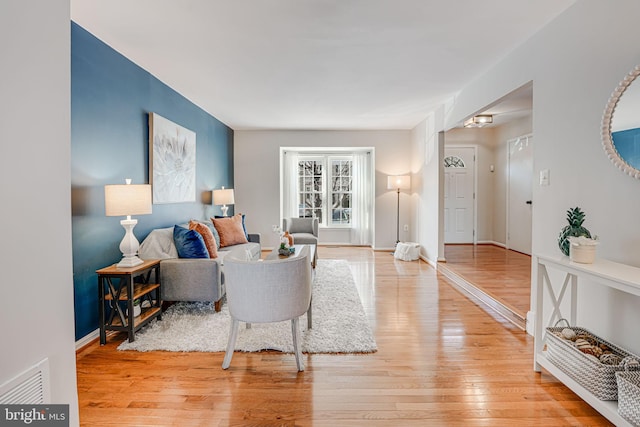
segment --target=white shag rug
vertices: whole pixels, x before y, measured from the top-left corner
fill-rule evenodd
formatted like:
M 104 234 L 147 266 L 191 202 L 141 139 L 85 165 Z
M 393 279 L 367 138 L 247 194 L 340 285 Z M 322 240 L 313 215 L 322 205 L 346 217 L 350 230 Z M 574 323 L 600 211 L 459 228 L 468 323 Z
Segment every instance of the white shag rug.
M 377 351 L 377 346 L 369 324 L 366 318 L 352 274 L 347 262 L 343 260 L 321 260 L 317 262 L 316 274 L 313 286 L 312 310 L 313 322 L 312 329 L 308 330 L 306 314 L 300 318 L 302 351 L 308 353 L 367 353 Z M 163 315 L 161 321 L 155 321 L 138 332 L 133 343 L 126 341 L 119 346 L 118 350 L 152 351 L 159 350 L 181 352 L 197 351 L 206 352 L 217 352 L 226 351 L 229 331 L 230 318 L 226 302 L 220 312 L 215 312 L 212 303 L 187 303 L 181 302 L 169 307 Z M 271 349 L 293 354 L 293 347 L 290 321 L 263 324 L 253 324 L 250 330 L 241 321 L 235 350 L 249 352 Z

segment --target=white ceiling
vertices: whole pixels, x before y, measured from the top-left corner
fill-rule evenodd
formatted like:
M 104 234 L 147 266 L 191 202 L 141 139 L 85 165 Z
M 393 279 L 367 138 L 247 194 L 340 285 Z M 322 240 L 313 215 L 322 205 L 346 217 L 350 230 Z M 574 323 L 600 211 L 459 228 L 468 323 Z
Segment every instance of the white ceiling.
M 426 114 L 474 78 L 483 73 L 572 4 L 574 0 L 291 0 L 71 0 L 71 19 L 233 129 L 410 129 L 425 118 Z

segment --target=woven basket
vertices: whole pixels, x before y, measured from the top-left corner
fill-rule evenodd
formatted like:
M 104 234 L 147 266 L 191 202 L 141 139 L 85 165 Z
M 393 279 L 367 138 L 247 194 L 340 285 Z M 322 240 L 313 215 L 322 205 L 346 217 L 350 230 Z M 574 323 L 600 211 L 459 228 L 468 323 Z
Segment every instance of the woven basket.
M 621 371 L 615 373 L 618 387 L 618 413 L 625 419 L 636 426 L 640 426 L 640 372 L 636 371 Z
M 638 357 L 620 348 L 585 329 L 578 327 L 567 327 L 580 335 L 588 335 L 600 344 L 606 344 L 612 351 L 624 360 L 618 365 L 608 365 L 589 357 L 574 346 L 568 341 L 556 336 L 552 332 L 561 332 L 565 327 L 547 327 L 546 341 L 547 345 L 547 358 L 555 365 L 589 391 L 600 400 L 618 400 L 618 390 L 616 376 L 616 371 L 624 371 L 629 359 Z

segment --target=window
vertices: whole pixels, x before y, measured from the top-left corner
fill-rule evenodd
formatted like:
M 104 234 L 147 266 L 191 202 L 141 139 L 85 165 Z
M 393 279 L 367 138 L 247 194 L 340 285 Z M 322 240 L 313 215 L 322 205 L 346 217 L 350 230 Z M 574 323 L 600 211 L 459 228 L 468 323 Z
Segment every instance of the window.
M 345 224 L 347 225 L 351 223 L 351 204 L 352 182 L 352 160 L 331 160 L 331 198 L 332 202 L 331 213 L 331 221 L 333 225 L 338 224 Z
M 321 224 L 324 218 L 323 213 L 323 172 L 324 170 L 323 159 L 309 159 L 298 161 L 299 191 L 299 218 L 318 218 Z
M 444 165 L 447 169 L 449 167 L 460 168 L 464 168 L 465 166 L 464 162 L 460 157 L 454 156 L 449 156 L 444 158 Z
M 300 155 L 298 161 L 298 217 L 318 218 L 320 224 L 324 226 L 339 227 L 351 225 L 352 174 L 352 160 L 350 156 L 316 156 Z
M 372 147 L 342 148 L 336 149 L 320 147 L 307 148 L 281 147 L 281 206 L 281 218 L 293 218 L 297 217 L 318 218 L 321 228 L 332 228 L 331 232 L 325 234 L 327 241 L 358 245 L 371 245 L 373 240 L 375 201 L 375 154 Z

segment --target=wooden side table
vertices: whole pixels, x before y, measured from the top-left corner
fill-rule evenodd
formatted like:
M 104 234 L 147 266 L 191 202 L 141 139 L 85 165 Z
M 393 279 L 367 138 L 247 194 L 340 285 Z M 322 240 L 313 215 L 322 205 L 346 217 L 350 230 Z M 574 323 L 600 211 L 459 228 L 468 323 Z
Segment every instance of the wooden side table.
M 106 342 L 106 330 L 124 331 L 128 333 L 129 342 L 133 342 L 135 338 L 135 332 L 155 318 L 161 319 L 162 315 L 161 307 L 160 260 L 146 260 L 141 264 L 134 267 L 118 268 L 116 264 L 97 270 L 98 278 L 99 300 L 100 342 L 103 346 Z M 134 317 L 134 301 L 139 299 L 141 306 L 144 301 L 148 301 L 149 307 L 142 308 L 140 316 Z M 155 283 L 150 283 L 152 272 Z

